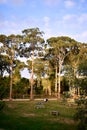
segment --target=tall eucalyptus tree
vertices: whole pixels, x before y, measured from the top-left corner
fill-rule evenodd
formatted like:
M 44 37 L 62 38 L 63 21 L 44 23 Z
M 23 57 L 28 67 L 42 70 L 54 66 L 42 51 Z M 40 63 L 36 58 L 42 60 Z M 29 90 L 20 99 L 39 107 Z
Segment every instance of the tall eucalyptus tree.
M 3 45 L 4 49 L 4 52 L 8 58 L 9 60 L 9 67 L 10 81 L 10 91 L 9 100 L 12 100 L 12 92 L 13 78 L 13 69 L 17 66 L 15 61 L 17 60 L 18 52 L 18 45 L 20 42 L 20 40 L 21 36 L 12 34 L 8 36 L 7 36 L 4 42 L 4 47 Z
M 81 70 L 82 72 L 81 68 L 79 71 L 79 66 L 83 66 L 83 65 L 87 59 L 87 45 L 83 43 L 78 43 L 78 41 L 76 45 L 75 43 L 71 48 L 71 50 L 67 58 L 68 58 L 68 63 L 69 67 L 71 67 L 70 71 L 69 72 L 69 68 L 67 72 L 68 72 L 69 77 L 69 81 L 71 85 L 72 88 L 71 89 L 75 91 L 73 91 L 73 95 L 75 95 L 76 96 L 80 94 L 80 90 L 79 79 L 81 74 L 82 76 Z M 72 74 L 71 78 L 70 79 L 70 74 Z
M 30 29 L 26 29 L 21 32 L 24 34 L 23 37 L 23 43 L 21 44 L 20 51 L 21 56 L 28 58 L 32 58 L 30 60 L 32 61 L 31 70 L 31 79 L 30 80 L 31 84 L 30 99 L 33 100 L 33 91 L 34 77 L 34 57 L 39 57 L 39 54 L 43 53 L 42 48 L 44 41 L 43 36 L 43 32 L 38 29 L 40 28 L 28 28 Z
M 60 36 L 62 37 L 52 37 L 48 39 L 47 38 L 47 42 L 50 46 L 49 50 L 50 54 L 49 52 L 50 59 L 53 59 L 51 60 L 55 59 L 55 92 L 58 93 L 58 98 L 60 98 L 61 90 L 61 83 L 60 78 L 61 80 L 61 75 L 64 63 L 64 62 L 66 58 L 70 52 L 71 45 L 72 46 L 77 43 L 76 42 L 75 40 L 65 36 Z M 57 88 L 57 83 L 58 85 L 58 91 Z M 58 83 L 57 80 L 57 76 L 58 78 Z

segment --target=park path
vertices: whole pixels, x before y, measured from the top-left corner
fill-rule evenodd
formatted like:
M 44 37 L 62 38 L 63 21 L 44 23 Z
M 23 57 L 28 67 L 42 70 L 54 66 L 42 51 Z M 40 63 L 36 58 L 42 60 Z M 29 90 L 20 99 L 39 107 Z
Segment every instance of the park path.
M 30 99 L 12 99 L 11 101 L 30 101 Z M 33 100 L 36 101 L 41 101 L 42 100 L 43 102 L 44 98 L 37 98 Z M 48 100 L 57 100 L 57 98 L 48 98 Z M 9 99 L 3 99 L 3 101 L 10 101 Z

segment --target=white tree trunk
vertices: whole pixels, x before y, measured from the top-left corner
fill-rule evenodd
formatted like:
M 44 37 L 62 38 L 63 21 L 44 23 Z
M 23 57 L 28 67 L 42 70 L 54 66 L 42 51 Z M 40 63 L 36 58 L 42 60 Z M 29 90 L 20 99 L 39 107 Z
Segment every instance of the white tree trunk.
M 57 64 L 56 66 L 55 77 L 55 95 L 57 96 L 58 91 L 57 88 Z
M 33 100 L 33 90 L 34 78 L 34 52 L 33 50 L 32 59 L 32 69 L 31 78 L 31 82 L 30 95 L 30 100 Z

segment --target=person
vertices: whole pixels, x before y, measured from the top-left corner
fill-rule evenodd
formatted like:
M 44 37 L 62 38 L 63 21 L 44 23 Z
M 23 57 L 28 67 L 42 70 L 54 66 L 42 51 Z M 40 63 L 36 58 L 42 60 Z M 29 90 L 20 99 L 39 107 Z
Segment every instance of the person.
M 49 100 L 46 98 L 45 97 L 44 102 L 47 102 Z

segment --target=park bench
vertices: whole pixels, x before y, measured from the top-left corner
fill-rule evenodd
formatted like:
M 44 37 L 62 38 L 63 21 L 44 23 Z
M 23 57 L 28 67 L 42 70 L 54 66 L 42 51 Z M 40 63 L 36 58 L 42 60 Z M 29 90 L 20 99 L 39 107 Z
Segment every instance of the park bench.
M 35 108 L 40 109 L 41 108 L 45 108 L 44 102 L 42 101 L 43 102 L 38 102 L 35 104 Z
M 51 115 L 56 116 L 60 115 L 59 114 L 59 112 L 57 111 L 51 111 Z
M 36 103 L 35 108 L 39 109 L 40 108 L 45 108 L 45 103 L 49 101 L 48 100 L 46 97 L 43 101 L 40 101 Z

